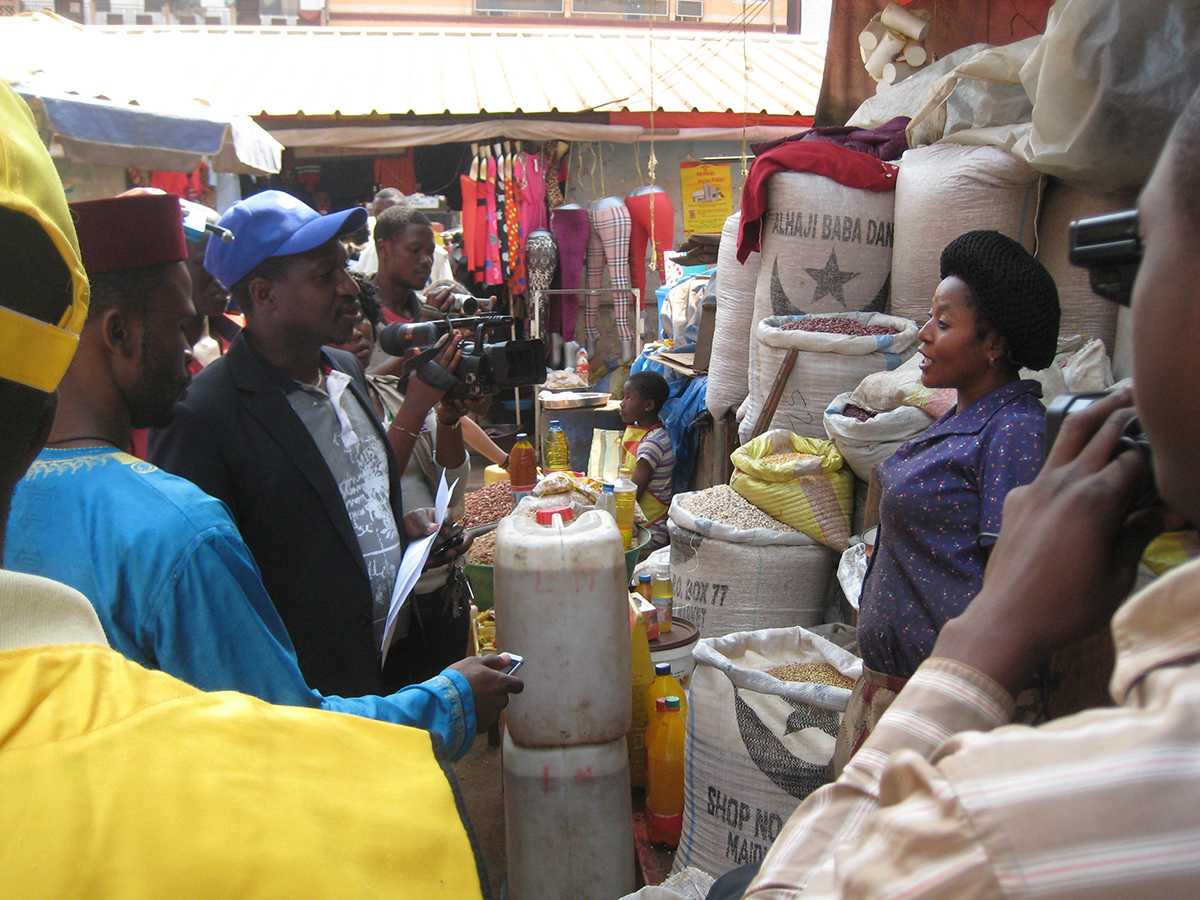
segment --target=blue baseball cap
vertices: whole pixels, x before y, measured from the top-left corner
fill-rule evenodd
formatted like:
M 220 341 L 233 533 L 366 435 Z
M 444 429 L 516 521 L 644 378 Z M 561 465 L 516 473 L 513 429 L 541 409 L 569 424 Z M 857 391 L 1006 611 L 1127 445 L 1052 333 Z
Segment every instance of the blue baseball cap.
M 233 241 L 215 239 L 208 242 L 203 267 L 228 291 L 266 259 L 303 253 L 317 248 L 335 238 L 362 228 L 367 222 L 367 211 L 360 207 L 322 215 L 290 194 L 276 190 L 266 190 L 237 203 L 221 215 L 218 225 L 232 233 Z

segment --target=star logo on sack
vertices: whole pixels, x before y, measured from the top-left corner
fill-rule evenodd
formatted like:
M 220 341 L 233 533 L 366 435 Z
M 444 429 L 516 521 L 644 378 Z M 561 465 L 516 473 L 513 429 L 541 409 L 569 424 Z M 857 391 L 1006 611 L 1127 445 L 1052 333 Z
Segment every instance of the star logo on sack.
M 858 276 L 859 272 L 845 272 L 840 270 L 836 256 L 836 251 L 831 250 L 828 260 L 823 268 L 815 268 L 805 267 L 806 272 L 813 278 L 816 284 L 812 301 L 814 305 L 825 296 L 831 296 L 845 308 L 846 304 L 843 287 L 848 282 Z

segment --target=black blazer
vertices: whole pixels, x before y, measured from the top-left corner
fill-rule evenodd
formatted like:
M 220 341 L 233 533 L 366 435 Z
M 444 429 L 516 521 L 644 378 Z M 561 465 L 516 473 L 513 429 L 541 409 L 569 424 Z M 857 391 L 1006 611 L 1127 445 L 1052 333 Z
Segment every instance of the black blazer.
M 327 694 L 358 695 L 380 692 L 381 680 L 372 626 L 372 593 L 359 545 L 336 483 L 317 446 L 285 397 L 292 379 L 260 357 L 242 333 L 233 342 L 227 354 L 200 372 L 175 410 L 173 424 L 150 435 L 150 458 L 160 468 L 185 478 L 226 503 L 261 570 L 265 584 L 295 644 L 301 668 L 311 686 Z M 387 449 L 392 505 L 403 541 L 400 472 L 369 403 L 362 371 L 351 353 L 324 348 L 326 363 L 352 377 L 351 389 L 377 427 Z

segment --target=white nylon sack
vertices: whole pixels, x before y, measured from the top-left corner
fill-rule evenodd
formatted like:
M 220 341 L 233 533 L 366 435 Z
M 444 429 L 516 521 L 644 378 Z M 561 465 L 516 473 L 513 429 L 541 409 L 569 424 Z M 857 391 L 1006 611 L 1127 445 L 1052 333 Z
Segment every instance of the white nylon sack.
M 1118 312 L 1119 306 L 1100 297 L 1092 291 L 1087 270 L 1069 263 L 1069 224 L 1072 220 L 1130 208 L 1136 203 L 1136 194 L 1129 192 L 1105 195 L 1086 192 L 1060 181 L 1050 179 L 1043 197 L 1042 209 L 1038 224 L 1038 246 L 1036 256 L 1056 282 L 1061 312 L 1060 334 L 1102 339 L 1110 355 L 1115 352 Z
M 858 680 L 862 672 L 862 660 L 827 640 L 802 628 L 782 628 L 732 634 L 722 638 L 700 640 L 694 652 L 697 665 L 689 689 L 683 829 L 675 860 L 676 871 L 692 865 L 716 877 L 735 867 L 761 860 L 798 804 L 826 781 L 841 716 L 849 702 L 850 690 L 827 685 L 779 681 L 765 670 L 788 663 L 828 663 L 850 679 Z
M 922 410 L 909 406 L 900 406 L 893 410 L 879 413 L 866 422 L 842 414 L 852 394 L 847 391 L 835 398 L 826 410 L 824 418 L 825 431 L 860 480 L 869 481 L 872 469 L 892 456 L 901 444 L 921 434 L 933 424 L 934 420 Z
M 786 172 L 774 175 L 768 182 L 768 207 L 762 221 L 762 248 L 756 285 L 751 340 L 760 321 L 770 316 L 821 312 L 886 311 L 894 234 L 894 191 L 878 192 L 847 187 L 823 176 L 806 173 Z M 748 388 L 751 395 L 762 376 L 758 348 L 751 343 Z
M 1024 162 L 1000 148 L 987 146 L 962 146 L 944 143 L 909 150 L 902 156 L 896 191 L 896 228 L 891 279 L 891 314 L 924 322 L 928 315 L 934 291 L 940 280 L 940 257 L 944 248 L 957 236 L 975 229 L 997 230 L 1020 242 L 1032 253 L 1041 177 Z
M 1107 391 L 1114 382 L 1112 365 L 1101 340 L 1094 338 L 1085 343 L 1078 335 L 1059 339 L 1059 352 L 1048 369 L 1036 371 L 1022 368 L 1019 377 L 1038 381 L 1042 387 L 1041 401 L 1048 406 L 1058 396 L 1066 392 L 1078 393 Z
M 842 554 L 837 571 L 837 580 L 850 606 L 855 610 L 859 610 L 861 595 L 869 563 L 867 556 L 865 543 L 858 543 L 850 546 Z
M 1017 140 L 1016 126 L 1029 122 L 1032 114 L 1032 104 L 1020 80 L 1020 69 L 1042 39 L 1039 35 L 1024 40 L 983 50 L 966 60 L 940 79 L 927 96 L 925 103 L 913 116 L 907 128 L 908 145 L 914 147 L 931 144 L 957 133 L 988 128 L 994 142 L 1009 147 Z M 1010 132 L 1008 138 L 999 137 L 1002 131 Z
M 681 494 L 674 496 L 669 512 L 670 558 L 675 604 L 689 609 L 689 617 L 698 628 L 702 637 L 716 637 L 739 631 L 762 628 L 820 624 L 823 618 L 825 599 L 839 554 L 798 532 L 780 532 L 761 529 L 741 530 L 692 515 L 678 503 Z
M 756 333 L 759 356 L 758 378 L 751 382 L 750 405 L 738 431 L 743 443 L 747 442 L 789 349 L 801 350 L 769 428 L 789 430 L 803 437 L 826 438 L 823 413 L 836 396 L 854 388 L 870 373 L 898 368 L 914 351 L 917 340 L 917 327 L 913 321 L 876 313 L 846 313 L 841 315 L 865 324 L 891 327 L 897 332 L 892 335 L 859 337 L 811 332 L 785 330 L 781 326 L 804 317 L 774 316 L 759 322 Z
M 718 253 L 716 280 L 716 318 L 706 394 L 706 405 L 714 420 L 718 421 L 741 404 L 748 394 L 752 330 L 754 319 L 754 295 L 761 257 L 757 252 L 751 253 L 744 265 L 737 261 L 737 239 L 741 216 L 740 211 L 727 218 L 723 228 Z
M 1013 150 L 1038 170 L 1075 183 L 1092 191 L 1111 191 L 1141 187 L 1146 181 L 1172 126 L 1200 82 L 1200 4 L 1192 0 L 1169 2 L 1098 2 L 1094 0 L 1059 0 L 1050 11 L 1042 41 L 1021 70 L 1021 78 L 1034 104 L 1031 131 Z

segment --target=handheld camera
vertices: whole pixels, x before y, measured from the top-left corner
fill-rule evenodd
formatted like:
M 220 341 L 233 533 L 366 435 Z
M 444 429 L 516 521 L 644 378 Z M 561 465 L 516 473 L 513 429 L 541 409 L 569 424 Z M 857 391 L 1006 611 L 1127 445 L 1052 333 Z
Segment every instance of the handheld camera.
M 402 356 L 414 348 L 423 351 L 412 363 L 412 369 L 432 386 L 445 389 L 448 396 L 458 399 L 473 399 L 520 387 L 541 384 L 545 381 L 545 350 L 542 340 L 523 338 L 523 324 L 512 316 L 492 315 L 386 326 L 379 332 L 379 347 L 391 356 Z M 451 331 L 473 331 L 473 340 L 463 341 L 460 346 L 462 357 L 456 373 L 447 373 L 434 363 L 440 339 Z
M 1142 256 L 1137 210 L 1133 209 L 1077 220 L 1070 223 L 1069 260 L 1074 265 L 1088 269 L 1092 290 L 1104 299 L 1129 307 L 1133 285 Z M 1151 466 L 1150 443 L 1138 420 L 1134 418 L 1127 427 L 1114 454 L 1133 448 L 1142 453 L 1147 466 L 1143 482 L 1139 485 L 1136 503 L 1137 508 L 1145 508 L 1156 504 L 1158 497 Z M 1046 447 L 1048 452 L 1056 440 L 1063 423 L 1070 414 L 1082 411 L 1107 395 L 1101 393 L 1061 394 L 1051 402 L 1046 415 Z

